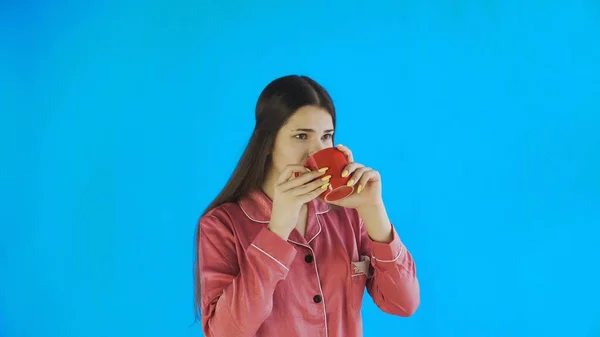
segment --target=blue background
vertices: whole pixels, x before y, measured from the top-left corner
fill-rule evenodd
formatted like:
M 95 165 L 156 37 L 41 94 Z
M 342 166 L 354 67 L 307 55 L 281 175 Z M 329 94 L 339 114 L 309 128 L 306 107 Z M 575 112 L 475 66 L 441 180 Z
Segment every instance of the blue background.
M 338 141 L 352 148 L 357 160 L 382 171 L 385 197 L 394 224 L 416 259 L 422 289 L 422 307 L 408 320 L 383 314 L 367 296 L 364 311 L 365 336 L 570 336 L 600 336 L 599 242 L 600 206 L 600 4 L 596 1 L 412 1 L 365 3 L 276 2 L 158 1 L 2 2 L 0 9 L 1 212 L 0 259 L 0 337 L 201 336 L 200 325 L 193 325 L 192 298 L 193 235 L 198 216 L 227 180 L 253 129 L 253 107 L 262 88 L 274 78 L 290 73 L 309 74 L 331 92 L 339 110 Z

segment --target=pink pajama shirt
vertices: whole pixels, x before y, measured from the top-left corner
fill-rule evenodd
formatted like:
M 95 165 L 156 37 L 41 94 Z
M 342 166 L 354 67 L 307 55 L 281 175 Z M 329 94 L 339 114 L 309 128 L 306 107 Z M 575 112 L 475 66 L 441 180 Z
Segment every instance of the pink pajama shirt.
M 315 199 L 308 204 L 308 216 L 305 237 L 295 229 L 286 241 L 267 229 L 273 203 L 262 191 L 256 190 L 235 203 L 229 203 L 217 207 L 200 219 L 199 256 L 202 328 L 206 337 L 362 337 L 361 305 L 365 288 L 380 309 L 387 313 L 400 316 L 411 316 L 418 306 L 420 299 L 414 261 L 394 229 L 392 243 L 379 243 L 371 240 L 362 221 L 355 210 L 336 207 Z

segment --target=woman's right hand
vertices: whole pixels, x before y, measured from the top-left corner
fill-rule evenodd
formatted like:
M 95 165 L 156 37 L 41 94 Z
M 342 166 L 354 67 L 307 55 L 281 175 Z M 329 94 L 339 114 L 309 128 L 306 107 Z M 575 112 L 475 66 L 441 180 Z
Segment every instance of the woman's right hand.
M 325 192 L 329 184 L 328 182 L 331 176 L 321 177 L 328 168 L 323 168 L 317 171 L 311 171 L 300 165 L 289 165 L 281 174 L 275 185 L 274 190 L 272 213 L 268 229 L 286 240 L 296 225 L 298 220 L 300 210 L 302 206 Z M 297 172 L 301 175 L 295 177 Z

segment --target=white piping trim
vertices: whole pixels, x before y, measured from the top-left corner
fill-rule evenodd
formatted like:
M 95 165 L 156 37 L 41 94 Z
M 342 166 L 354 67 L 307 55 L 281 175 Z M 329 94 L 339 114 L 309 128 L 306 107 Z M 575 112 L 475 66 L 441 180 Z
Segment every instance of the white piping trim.
M 325 332 L 325 337 L 328 337 L 327 316 L 326 308 L 325 303 L 325 297 L 321 286 L 319 273 L 318 270 L 316 257 L 314 252 L 312 248 L 308 245 L 307 245 L 297 242 L 288 239 L 288 241 L 303 247 L 308 248 L 311 252 L 314 259 L 314 261 L 313 261 L 317 277 L 317 283 L 319 287 L 320 294 L 322 298 L 323 310 L 324 310 Z M 318 225 L 319 225 L 319 230 L 318 232 L 308 243 L 314 239 L 321 231 L 322 226 L 321 225 L 318 214 L 316 217 Z M 323 214 L 321 213 L 316 213 L 319 214 Z
M 316 214 L 323 214 L 328 212 L 332 209 L 331 208 L 329 204 L 326 204 L 327 208 L 327 209 L 321 212 L 316 212 Z
M 238 204 L 243 212 L 246 216 L 249 219 L 256 222 L 261 223 L 268 223 L 271 221 L 263 221 L 257 220 L 251 217 L 250 216 L 245 210 L 239 201 Z
M 403 254 L 405 250 L 403 246 L 400 251 L 394 259 L 390 260 L 385 260 L 379 259 L 373 255 L 372 258 L 379 262 L 394 262 Z
M 317 275 L 317 281 L 319 288 L 319 290 L 321 294 L 323 307 L 324 314 L 325 332 L 325 336 L 328 337 L 328 328 L 327 315 L 325 303 L 326 300 L 322 289 L 320 281 L 320 277 L 318 271 L 316 258 L 313 250 L 310 247 L 311 252 L 313 253 L 315 270 Z
M 263 253 L 267 256 L 269 257 L 279 264 L 288 271 L 289 271 L 289 268 L 272 256 L 265 251 L 263 250 L 253 243 L 252 242 L 251 246 L 255 247 L 255 248 Z
M 321 233 L 322 229 L 322 227 L 320 223 L 318 215 L 320 214 L 318 212 L 315 216 L 317 219 L 317 224 L 319 225 L 319 229 L 317 233 L 307 242 L 309 244 Z
M 328 210 L 320 213 L 318 212 L 314 213 L 316 214 L 315 216 L 317 220 L 317 225 L 318 223 L 319 228 L 316 234 L 309 240 L 306 242 L 309 244 L 321 233 L 322 229 L 321 223 L 320 223 L 318 215 L 324 214 L 325 213 L 331 209 L 329 207 Z M 290 239 L 288 239 L 288 241 L 301 246 L 308 247 L 308 246 Z
M 322 298 L 323 308 L 324 312 L 325 330 L 325 336 L 328 337 L 327 316 L 326 308 L 325 303 L 325 297 L 321 286 L 319 273 L 318 271 L 316 257 L 312 248 L 312 247 L 308 246 L 308 247 L 311 251 L 313 255 L 314 261 L 315 270 L 317 275 L 317 281 Z M 319 225 L 319 234 L 321 230 L 321 226 L 320 221 L 318 216 L 316 216 L 317 220 L 317 222 Z

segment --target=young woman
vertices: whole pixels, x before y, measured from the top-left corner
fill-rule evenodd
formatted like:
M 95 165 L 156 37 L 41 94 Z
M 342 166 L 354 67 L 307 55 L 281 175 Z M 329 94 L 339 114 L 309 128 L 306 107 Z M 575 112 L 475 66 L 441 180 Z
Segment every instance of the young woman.
M 311 172 L 304 167 L 307 157 L 321 149 L 334 146 L 335 110 L 331 98 L 322 86 L 306 76 L 285 76 L 270 83 L 261 93 L 256 108 L 256 125 L 246 149 L 229 182 L 200 218 L 197 231 L 196 304 L 204 334 L 209 337 L 294 337 L 298 336 L 349 337 L 362 336 L 361 306 L 365 287 L 381 311 L 400 316 L 411 316 L 420 303 L 420 293 L 414 261 L 388 218 L 381 194 L 381 180 L 378 172 L 354 161 L 351 150 L 338 144 L 350 161 L 344 173 L 356 188 L 352 195 L 333 204 L 326 203 L 316 198 L 326 190 L 329 177 L 318 171 Z

